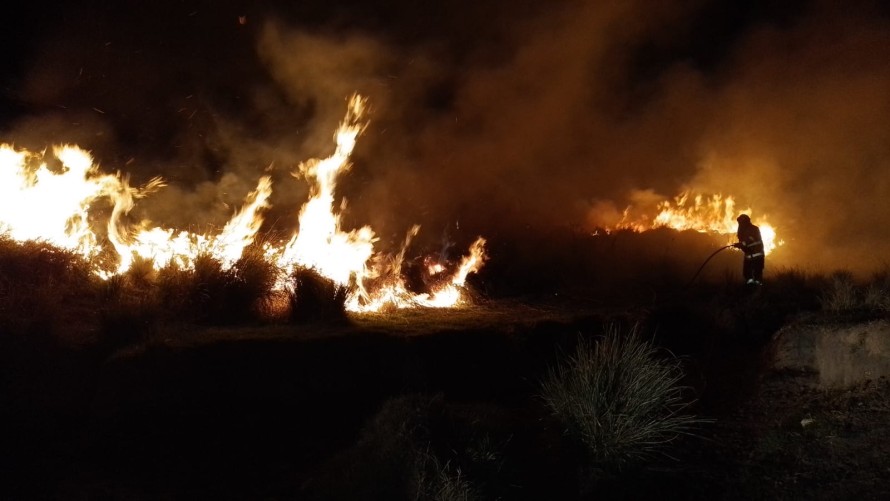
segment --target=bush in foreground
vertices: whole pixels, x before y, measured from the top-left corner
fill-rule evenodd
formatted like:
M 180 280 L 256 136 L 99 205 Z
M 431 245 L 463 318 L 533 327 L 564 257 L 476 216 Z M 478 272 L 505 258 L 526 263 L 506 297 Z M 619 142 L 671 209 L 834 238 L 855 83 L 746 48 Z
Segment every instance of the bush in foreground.
M 593 463 L 604 466 L 620 466 L 649 458 L 683 434 L 688 434 L 699 419 L 683 412 L 690 403 L 684 398 L 684 387 L 679 384 L 683 375 L 679 362 L 674 356 L 665 357 L 652 345 L 640 339 L 637 326 L 624 333 L 612 326 L 605 335 L 595 343 L 581 338 L 574 354 L 566 358 L 549 372 L 541 384 L 542 397 L 569 435 L 581 443 Z

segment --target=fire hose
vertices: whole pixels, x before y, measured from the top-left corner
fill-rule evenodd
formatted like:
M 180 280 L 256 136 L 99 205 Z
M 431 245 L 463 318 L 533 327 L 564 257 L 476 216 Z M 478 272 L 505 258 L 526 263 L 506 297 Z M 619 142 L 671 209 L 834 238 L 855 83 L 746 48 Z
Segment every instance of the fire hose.
M 692 284 L 699 275 L 704 268 L 712 258 L 722 251 L 726 249 L 731 248 L 735 246 L 734 244 L 730 244 L 719 248 L 710 255 L 701 265 L 686 286 L 687 288 L 692 285 Z

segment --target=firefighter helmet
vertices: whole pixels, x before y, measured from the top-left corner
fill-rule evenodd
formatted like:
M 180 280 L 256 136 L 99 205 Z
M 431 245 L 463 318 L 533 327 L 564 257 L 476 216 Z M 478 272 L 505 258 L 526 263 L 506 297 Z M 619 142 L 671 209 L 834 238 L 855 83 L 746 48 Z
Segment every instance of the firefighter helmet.
M 741 224 L 746 224 L 751 222 L 750 217 L 746 214 L 740 214 L 737 218 L 737 222 Z

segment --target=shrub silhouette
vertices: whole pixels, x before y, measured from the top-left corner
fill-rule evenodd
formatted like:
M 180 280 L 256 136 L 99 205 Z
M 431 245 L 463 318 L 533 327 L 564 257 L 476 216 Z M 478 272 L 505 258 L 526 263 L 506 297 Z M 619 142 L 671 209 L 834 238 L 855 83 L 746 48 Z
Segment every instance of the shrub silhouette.
M 298 268 L 291 274 L 288 290 L 290 310 L 290 321 L 296 323 L 317 322 L 338 323 L 347 321 L 345 304 L 347 296 L 347 288 L 323 276 L 315 270 L 310 268 Z
M 255 251 L 250 250 L 230 268 L 224 269 L 220 261 L 207 254 L 197 256 L 193 269 L 186 269 L 175 263 L 169 263 L 157 271 L 151 261 L 137 259 L 127 272 L 109 279 L 103 287 L 104 297 L 102 312 L 103 330 L 106 340 L 115 347 L 142 341 L 167 324 L 235 325 L 266 320 L 265 302 L 269 299 L 276 276 L 275 267 Z
M 66 335 L 94 322 L 97 297 L 97 279 L 90 274 L 88 262 L 76 253 L 40 241 L 16 242 L 5 235 L 0 235 L 0 330 L 8 334 Z
M 157 275 L 150 260 L 136 259 L 127 272 L 110 278 L 102 284 L 101 330 L 104 347 L 109 350 L 139 342 L 145 339 L 155 331 L 163 317 L 164 309 L 157 292 Z
M 579 340 L 576 351 L 551 369 L 541 384 L 542 397 L 563 426 L 566 433 L 582 444 L 592 463 L 605 466 L 619 466 L 649 458 L 683 434 L 688 434 L 698 419 L 683 412 L 689 404 L 684 398 L 684 388 L 678 384 L 683 376 L 678 360 L 673 357 L 662 357 L 656 348 L 640 339 L 637 326 L 622 334 L 617 327 L 610 327 L 604 337 L 593 343 L 583 338 Z

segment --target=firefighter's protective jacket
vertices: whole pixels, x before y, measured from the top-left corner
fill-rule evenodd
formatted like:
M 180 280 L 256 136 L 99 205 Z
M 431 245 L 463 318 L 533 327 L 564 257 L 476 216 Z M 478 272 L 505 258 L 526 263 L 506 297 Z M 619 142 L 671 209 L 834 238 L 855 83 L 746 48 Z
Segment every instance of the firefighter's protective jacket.
M 739 225 L 737 234 L 739 241 L 740 247 L 743 251 L 746 259 L 752 259 L 765 256 L 764 247 L 759 227 L 753 224 Z

